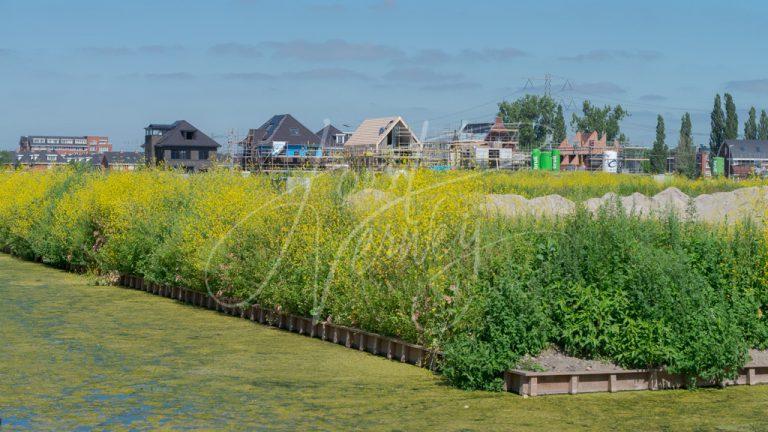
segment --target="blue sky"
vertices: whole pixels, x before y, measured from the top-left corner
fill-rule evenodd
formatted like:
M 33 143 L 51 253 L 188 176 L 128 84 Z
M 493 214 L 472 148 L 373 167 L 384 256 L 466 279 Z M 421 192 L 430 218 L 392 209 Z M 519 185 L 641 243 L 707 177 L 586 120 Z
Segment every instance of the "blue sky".
M 0 0 L 0 148 L 14 149 L 21 134 L 108 134 L 118 149 L 135 150 L 142 143 L 145 124 L 186 119 L 225 144 L 228 134 L 242 135 L 276 113 L 291 113 L 313 130 L 322 128 L 324 119 L 353 128 L 365 117 L 401 115 L 419 132 L 427 121 L 429 136 L 458 126 L 462 120 L 492 120 L 498 100 L 518 97 L 526 91 L 542 92 L 545 74 L 552 75 L 552 96 L 577 109 L 585 98 L 599 104 L 622 104 L 633 114 L 622 127 L 635 145 L 651 145 L 657 112 L 666 117 L 669 144 L 675 145 L 681 114 L 691 111 L 697 144 L 707 143 L 712 99 L 716 92 L 732 91 L 743 121 L 749 106 L 768 109 L 768 61 L 763 30 L 768 4 L 756 1 L 583 1 L 578 3 L 553 1 L 517 2 L 502 1 L 372 0 L 343 1 L 305 0 L 134 0 L 130 1 L 82 0 Z

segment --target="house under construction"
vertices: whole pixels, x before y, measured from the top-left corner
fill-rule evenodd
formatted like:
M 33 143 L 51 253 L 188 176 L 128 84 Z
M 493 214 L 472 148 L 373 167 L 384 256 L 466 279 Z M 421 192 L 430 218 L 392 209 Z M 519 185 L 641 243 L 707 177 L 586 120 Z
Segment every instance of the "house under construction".
M 460 130 L 455 132 L 447 146 L 449 152 L 450 166 L 465 168 L 493 168 L 518 169 L 528 165 L 529 155 L 521 150 L 519 144 L 519 132 L 517 128 L 504 123 L 502 117 L 496 117 L 495 122 L 481 123 L 465 123 Z
M 247 136 L 242 140 L 238 142 L 240 153 L 239 163 L 243 169 L 256 169 L 261 170 L 277 168 L 299 167 L 321 157 L 323 153 L 321 139 L 290 114 L 280 114 L 272 117 L 257 129 L 250 129 Z
M 401 116 L 365 119 L 357 129 L 344 144 L 344 153 L 353 165 L 381 166 L 396 163 L 407 163 L 411 161 L 418 161 L 422 155 L 423 145 Z

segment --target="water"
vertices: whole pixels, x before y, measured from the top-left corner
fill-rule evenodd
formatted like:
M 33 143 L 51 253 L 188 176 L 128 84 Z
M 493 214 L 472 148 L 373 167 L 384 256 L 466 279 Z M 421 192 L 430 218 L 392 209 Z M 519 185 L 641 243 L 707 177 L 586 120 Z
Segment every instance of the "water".
M 92 285 L 89 279 L 0 255 L 0 403 L 1 431 L 21 429 L 42 430 L 347 430 L 351 429 L 410 430 L 588 429 L 593 428 L 687 429 L 696 426 L 705 430 L 723 426 L 739 429 L 763 430 L 762 418 L 768 410 L 768 387 L 743 387 L 724 390 L 628 393 L 523 399 L 515 395 L 460 391 L 449 387 L 429 371 L 199 309 L 132 290 Z

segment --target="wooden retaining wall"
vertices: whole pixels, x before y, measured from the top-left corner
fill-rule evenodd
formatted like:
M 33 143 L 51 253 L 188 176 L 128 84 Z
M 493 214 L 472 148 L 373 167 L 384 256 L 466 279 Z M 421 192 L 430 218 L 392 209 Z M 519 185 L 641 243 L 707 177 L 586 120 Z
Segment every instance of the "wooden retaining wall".
M 421 367 L 432 367 L 436 365 L 437 354 L 421 346 L 358 329 L 325 322 L 316 322 L 310 318 L 284 313 L 254 305 L 244 308 L 223 304 L 208 294 L 180 287 L 171 287 L 149 282 L 138 276 L 125 275 L 120 277 L 119 284 L 126 287 L 173 299 L 185 303 L 271 326 L 284 330 L 334 343 L 350 348 Z
M 534 372 L 515 370 L 506 372 L 504 377 L 505 385 L 505 390 L 526 396 L 533 396 L 559 394 L 569 394 L 647 390 L 678 389 L 686 387 L 686 379 L 680 374 L 670 374 L 660 369 L 648 369 L 646 370 L 597 371 L 560 372 Z M 768 366 L 759 366 L 749 365 L 739 371 L 739 375 L 736 379 L 727 381 L 721 384 L 699 380 L 697 386 L 702 387 L 738 385 L 752 385 L 768 383 Z

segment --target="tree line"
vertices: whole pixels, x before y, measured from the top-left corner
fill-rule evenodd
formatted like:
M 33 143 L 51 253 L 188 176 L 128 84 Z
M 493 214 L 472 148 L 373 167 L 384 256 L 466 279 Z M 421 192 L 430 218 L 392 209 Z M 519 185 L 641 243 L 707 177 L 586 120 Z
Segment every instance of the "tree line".
M 557 103 L 551 96 L 526 95 L 516 100 L 509 102 L 505 101 L 499 104 L 499 114 L 505 123 L 518 126 L 520 147 L 526 149 L 539 148 L 549 145 L 556 146 L 567 138 L 566 121 L 562 104 Z M 698 176 L 696 157 L 697 150 L 693 137 L 691 115 L 687 112 L 682 115 L 677 145 L 673 150 L 666 144 L 666 125 L 662 114 L 657 115 L 656 136 L 652 148 L 647 152 L 649 160 L 647 170 L 652 173 L 667 173 L 667 160 L 670 154 L 674 152 L 676 161 L 675 172 L 691 178 Z M 582 104 L 581 114 L 573 113 L 570 124 L 574 131 L 586 133 L 598 131 L 604 134 L 609 142 L 616 140 L 622 143 L 628 142 L 628 137 L 621 131 L 620 122 L 631 114 L 620 105 L 599 107 L 586 100 Z M 709 144 L 710 154 L 713 158 L 726 140 L 739 139 L 739 120 L 733 96 L 729 93 L 725 93 L 722 99 L 719 93 L 714 97 L 714 105 L 711 115 L 711 130 Z M 758 120 L 756 107 L 751 107 L 747 119 L 743 125 L 743 138 L 750 140 L 768 140 L 768 113 L 762 109 Z
M 519 131 L 519 142 L 521 147 L 526 149 L 539 148 L 549 144 L 556 146 L 567 138 L 566 120 L 564 114 L 563 106 L 559 104 L 549 95 L 526 95 L 516 100 L 509 102 L 505 101 L 499 104 L 499 115 L 506 124 L 515 124 Z M 582 106 L 581 115 L 573 114 L 570 123 L 571 127 L 577 132 L 590 133 L 594 131 L 599 131 L 605 134 L 609 142 L 616 140 L 627 142 L 627 138 L 621 131 L 620 122 L 630 114 L 620 105 L 600 107 L 592 104 L 589 100 L 585 100 Z
M 718 93 L 714 99 L 714 105 L 710 116 L 711 128 L 709 144 L 710 155 L 714 158 L 725 141 L 739 138 L 739 122 L 737 110 L 733 96 L 729 93 L 725 93 L 722 98 Z M 692 136 L 692 128 L 690 114 L 686 112 L 682 118 L 678 145 L 675 150 L 676 156 L 676 172 L 689 177 L 697 176 L 696 163 L 696 150 Z M 670 151 L 665 142 L 666 137 L 664 119 L 661 115 L 657 116 L 656 137 L 649 155 L 651 173 L 663 173 L 667 171 L 666 161 Z M 763 108 L 758 121 L 756 108 L 752 106 L 749 111 L 747 120 L 743 125 L 743 139 L 750 140 L 768 140 L 768 114 Z

